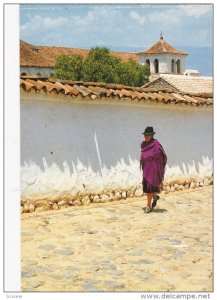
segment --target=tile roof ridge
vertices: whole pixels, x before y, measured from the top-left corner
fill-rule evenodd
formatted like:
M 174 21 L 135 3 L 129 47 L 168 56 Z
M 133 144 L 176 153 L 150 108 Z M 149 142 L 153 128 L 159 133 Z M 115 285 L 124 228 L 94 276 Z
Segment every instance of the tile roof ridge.
M 112 83 L 96 82 L 83 81 L 65 80 L 59 79 L 46 76 L 28 75 L 23 75 L 25 76 L 20 76 L 20 79 L 24 80 L 28 80 L 28 79 L 36 81 L 40 80 L 49 83 L 59 83 L 73 85 L 93 86 L 100 87 L 110 88 L 115 89 L 119 89 L 132 90 L 142 92 L 153 92 L 158 93 L 159 91 L 158 89 L 154 88 L 139 87 L 129 86 L 121 84 Z M 162 89 L 161 92 L 168 92 L 167 90 Z
M 110 50 L 110 52 L 115 53 L 129 54 L 133 54 L 133 55 L 137 53 L 133 52 L 129 52 L 119 51 Z
M 165 40 L 163 39 L 161 39 L 157 41 L 145 50 L 143 50 L 135 53 L 138 54 L 151 54 L 152 52 L 155 53 L 156 49 L 159 45 L 163 48 L 163 51 L 161 52 L 168 54 L 174 54 L 187 55 L 189 54 L 175 48 L 171 45 Z M 158 49 L 156 53 L 160 53 L 160 51 Z
M 109 83 L 101 82 L 96 82 L 69 80 L 64 80 L 56 78 L 49 77 L 47 76 L 27 75 L 21 75 L 20 78 L 22 80 L 28 80 L 28 79 L 36 81 L 42 81 L 53 84 L 58 83 L 73 85 L 93 86 L 100 87 L 110 88 L 119 89 L 132 90 L 142 92 L 152 92 L 156 93 L 161 92 L 170 93 L 174 93 L 174 91 L 169 91 L 166 89 L 162 88 L 162 89 L 151 87 L 146 86 L 146 85 L 138 87 L 124 85 L 124 84 Z M 184 95 L 202 95 L 205 97 L 209 97 L 213 95 L 213 93 L 211 92 L 196 92 L 192 93 L 188 92 L 179 91 L 175 92 Z M 160 78 L 146 84 L 152 83 L 157 80 Z
M 114 84 L 98 83 L 78 81 L 66 81 L 59 80 L 55 78 L 49 78 L 33 77 L 25 78 L 28 76 L 21 76 L 20 81 L 20 86 L 23 91 L 29 92 L 33 91 L 37 93 L 44 92 L 47 94 L 61 94 L 70 95 L 73 97 L 80 96 L 83 98 L 89 97 L 92 99 L 96 99 L 100 100 L 104 97 L 109 97 L 119 99 L 131 98 L 132 101 L 141 102 L 151 101 L 165 104 L 169 103 L 180 104 L 184 104 L 194 106 L 213 106 L 213 93 L 194 93 L 177 92 L 160 89 L 136 87 L 132 87 L 126 86 L 119 84 Z
M 160 39 L 161 45 L 162 43 L 163 51 L 164 52 L 168 52 L 164 45 L 164 40 L 162 39 Z
M 77 49 L 82 50 L 89 51 L 93 48 L 89 48 L 75 47 L 62 46 L 46 45 L 36 45 L 30 44 L 27 42 L 21 39 L 20 38 L 20 42 L 27 44 L 28 46 L 35 47 L 40 48 L 38 49 L 45 48 L 52 48 L 69 49 Z M 114 53 L 127 54 L 135 54 L 135 52 L 131 52 L 119 51 L 112 50 L 108 48 L 110 51 L 110 52 Z
M 35 46 L 39 48 L 39 49 L 44 48 L 51 48 L 66 49 L 77 49 L 82 50 L 89 51 L 89 49 L 81 48 L 71 47 L 57 46 L 52 46 L 48 45 L 44 46 L 45 45 L 41 45 L 39 46 Z
M 29 43 L 24 40 L 20 39 L 20 43 L 22 43 L 30 47 L 37 47 L 37 46 Z
M 213 79 L 213 76 L 187 76 L 183 74 L 159 74 L 159 77 L 162 78 L 180 78 L 193 79 L 197 80 L 195 79 Z

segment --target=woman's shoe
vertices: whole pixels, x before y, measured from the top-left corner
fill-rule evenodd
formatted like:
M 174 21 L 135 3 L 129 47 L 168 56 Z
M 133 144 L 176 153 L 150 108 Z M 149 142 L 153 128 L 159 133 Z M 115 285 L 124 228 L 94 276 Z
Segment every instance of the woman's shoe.
M 146 208 L 145 213 L 150 213 L 151 212 L 151 208 L 147 207 Z
M 157 201 L 158 201 L 160 197 L 157 195 L 156 194 L 156 198 L 153 200 L 152 204 L 152 208 L 153 208 L 157 205 Z

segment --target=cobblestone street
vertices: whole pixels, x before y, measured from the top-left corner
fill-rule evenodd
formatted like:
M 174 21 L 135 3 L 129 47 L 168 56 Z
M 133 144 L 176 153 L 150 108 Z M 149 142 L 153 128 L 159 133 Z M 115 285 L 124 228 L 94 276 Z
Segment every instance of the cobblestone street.
M 21 247 L 22 269 L 22 291 L 81 291 L 85 292 L 96 291 L 102 291 L 106 292 L 113 291 L 192 291 L 212 291 L 212 198 L 213 186 L 181 191 L 162 195 L 156 208 L 149 214 L 143 213 L 146 205 L 146 196 L 106 203 L 92 204 L 85 206 L 70 207 L 55 211 L 34 212 L 21 215 L 21 223 L 22 243 Z

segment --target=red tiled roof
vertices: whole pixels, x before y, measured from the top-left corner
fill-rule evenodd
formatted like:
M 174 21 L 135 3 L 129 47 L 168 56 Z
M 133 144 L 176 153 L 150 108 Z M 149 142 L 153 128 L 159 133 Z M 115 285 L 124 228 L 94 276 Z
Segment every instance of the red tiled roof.
M 35 67 L 39 67 L 44 66 L 42 67 L 47 67 L 51 66 L 52 62 L 50 58 L 49 57 L 45 57 L 38 52 L 33 46 L 23 41 L 20 41 L 20 65 L 22 66 L 26 66 L 30 67 L 34 66 Z
M 213 89 L 213 77 L 197 76 L 176 75 L 172 74 L 160 74 L 158 79 L 149 82 L 143 86 L 146 87 L 156 88 L 158 87 L 160 82 L 164 82 L 166 86 L 175 88 L 178 92 L 191 94 L 208 92 L 206 93 L 212 93 Z
M 119 99 L 128 101 L 145 103 L 148 101 L 155 103 L 159 103 L 168 104 L 168 103 L 192 106 L 213 106 L 213 93 L 199 93 L 192 95 L 185 94 L 176 92 L 177 93 L 161 90 L 161 91 L 151 88 L 131 87 L 118 84 L 110 84 L 91 82 L 72 81 L 58 80 L 54 80 L 43 77 L 25 76 L 21 76 L 20 83 L 21 92 L 32 92 L 48 94 L 58 94 L 69 95 L 73 98 L 79 97 L 89 100 L 98 99 L 99 101 L 102 99 L 113 99 L 118 102 Z
M 137 54 L 160 54 L 164 53 L 173 54 L 186 55 L 188 54 L 184 52 L 176 49 L 173 47 L 161 37 L 159 41 L 158 41 L 153 45 L 146 50 L 137 52 Z
M 72 55 L 77 54 L 81 55 L 84 57 L 88 56 L 89 50 L 85 49 L 75 48 L 57 47 L 51 46 L 34 46 L 27 43 L 23 41 L 20 41 L 20 65 L 23 67 L 49 67 L 54 68 L 56 58 L 61 55 Z M 131 58 L 138 62 L 138 58 L 136 54 L 131 53 L 119 52 L 115 52 L 111 51 L 111 55 L 112 55 L 119 58 L 123 61 L 126 62 Z

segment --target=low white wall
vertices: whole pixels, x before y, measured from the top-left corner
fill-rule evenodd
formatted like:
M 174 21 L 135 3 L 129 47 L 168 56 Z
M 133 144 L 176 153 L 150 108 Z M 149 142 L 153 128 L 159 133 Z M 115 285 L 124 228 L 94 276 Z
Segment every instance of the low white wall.
M 29 75 L 36 75 L 40 73 L 40 75 L 44 76 L 48 76 L 50 73 L 54 71 L 54 68 L 38 67 L 20 67 L 20 75 L 24 74 Z
M 79 193 L 90 193 L 123 189 L 127 189 L 133 186 L 141 186 L 142 173 L 139 169 L 140 145 L 143 139 L 142 133 L 146 126 L 153 126 L 156 133 L 155 138 L 157 138 L 163 146 L 168 156 L 168 162 L 166 167 L 165 182 L 169 182 L 178 179 L 201 178 L 212 175 L 212 110 L 208 108 L 189 108 L 171 105 L 159 104 L 135 104 L 99 103 L 92 101 L 80 103 L 69 103 L 57 101 L 61 97 L 45 96 L 39 101 L 39 96 L 25 93 L 21 98 L 21 187 L 22 199 L 53 199 L 75 195 Z

